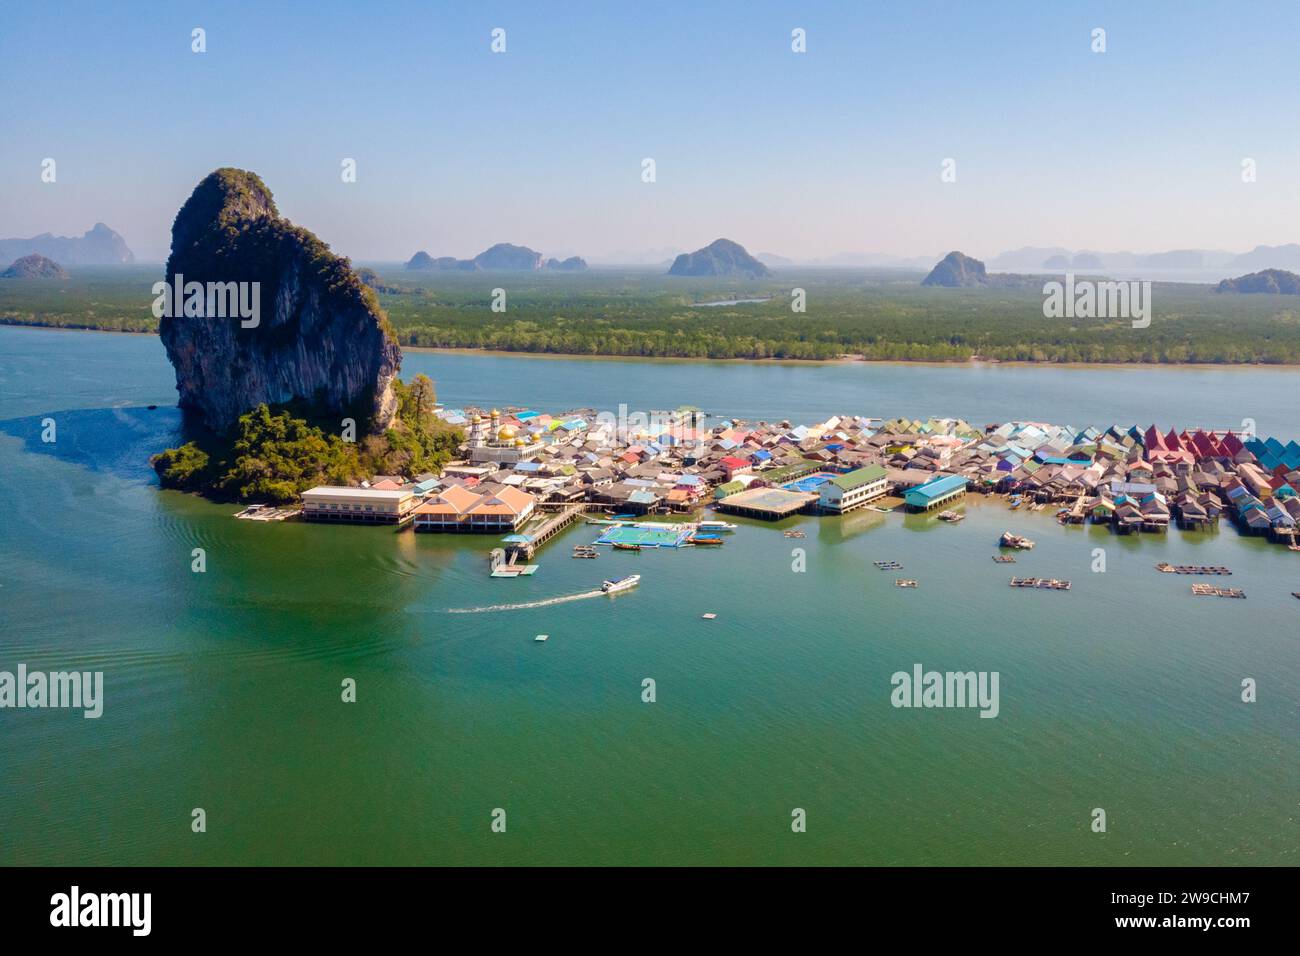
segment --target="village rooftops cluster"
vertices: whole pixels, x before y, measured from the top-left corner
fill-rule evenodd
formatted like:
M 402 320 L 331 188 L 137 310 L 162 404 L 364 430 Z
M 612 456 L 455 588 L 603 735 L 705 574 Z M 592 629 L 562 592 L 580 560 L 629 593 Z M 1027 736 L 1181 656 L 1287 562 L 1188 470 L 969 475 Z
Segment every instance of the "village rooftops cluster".
M 376 478 L 370 489 L 409 491 L 414 498 L 409 510 L 426 531 L 518 528 L 538 506 L 588 503 L 631 514 L 690 512 L 707 503 L 746 514 L 746 500 L 775 518 L 798 510 L 834 514 L 894 492 L 915 510 L 927 510 L 966 492 L 1020 495 L 1038 502 L 1061 502 L 1074 518 L 1109 522 L 1118 530 L 1163 531 L 1173 519 L 1188 527 L 1211 527 L 1226 512 L 1245 530 L 1291 540 L 1300 519 L 1300 445 L 1222 431 L 1162 431 L 1153 426 L 1073 427 L 1028 421 L 976 426 L 961 419 L 887 420 L 840 414 L 813 425 L 726 420 L 706 425 L 694 410 L 648 415 L 650 423 L 627 427 L 589 409 L 550 414 L 527 409 L 443 409 L 436 414 L 467 431 L 463 455 L 437 475 Z

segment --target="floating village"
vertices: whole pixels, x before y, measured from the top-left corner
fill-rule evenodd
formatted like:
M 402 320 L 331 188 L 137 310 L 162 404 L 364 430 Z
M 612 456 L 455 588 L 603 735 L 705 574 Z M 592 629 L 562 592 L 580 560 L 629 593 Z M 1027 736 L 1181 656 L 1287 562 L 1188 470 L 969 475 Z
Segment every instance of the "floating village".
M 501 537 L 490 558 L 490 573 L 501 578 L 532 574 L 537 553 L 560 532 L 578 520 L 598 526 L 596 541 L 573 548 L 573 558 L 592 559 L 609 550 L 721 546 L 735 526 L 720 515 L 780 522 L 798 515 L 838 516 L 856 510 L 936 512 L 935 518 L 958 523 L 965 515 L 953 508 L 965 495 L 998 496 L 1011 511 L 1052 511 L 1062 524 L 1105 524 L 1117 534 L 1165 534 L 1172 525 L 1205 532 L 1229 521 L 1240 534 L 1260 536 L 1292 551 L 1300 551 L 1300 444 L 1227 431 L 1201 429 L 1162 432 L 1154 426 L 1073 427 L 1034 422 L 1010 422 L 977 427 L 959 419 L 906 420 L 837 415 L 813 425 L 725 420 L 710 425 L 707 415 L 691 407 L 639 416 L 634 424 L 586 409 L 555 415 L 523 408 L 497 410 L 441 408 L 437 415 L 467 433 L 460 455 L 438 474 L 380 475 L 358 487 L 315 487 L 303 493 L 301 509 L 249 506 L 241 518 L 392 524 L 419 533 L 476 533 Z M 996 543 L 998 563 L 1015 563 L 1014 552 L 1033 548 L 1033 541 L 1007 531 Z M 1069 581 L 1014 577 L 1011 587 L 1069 591 Z M 1230 575 L 1224 566 L 1161 566 L 1157 570 L 1179 574 Z M 1197 584 L 1192 593 L 1244 598 L 1239 590 Z M 880 570 L 901 570 L 896 562 L 880 561 Z M 916 581 L 899 577 L 898 587 L 917 587 Z

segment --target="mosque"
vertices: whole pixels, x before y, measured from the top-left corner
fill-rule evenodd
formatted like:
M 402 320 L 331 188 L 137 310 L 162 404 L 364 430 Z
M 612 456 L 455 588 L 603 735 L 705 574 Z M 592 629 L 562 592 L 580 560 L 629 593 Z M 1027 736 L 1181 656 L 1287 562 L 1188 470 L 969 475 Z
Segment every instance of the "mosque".
M 543 450 L 543 443 L 518 435 L 512 425 L 501 425 L 501 412 L 494 408 L 490 414 L 490 422 L 477 415 L 472 418 L 467 445 L 468 459 L 474 463 L 514 464 L 534 457 Z

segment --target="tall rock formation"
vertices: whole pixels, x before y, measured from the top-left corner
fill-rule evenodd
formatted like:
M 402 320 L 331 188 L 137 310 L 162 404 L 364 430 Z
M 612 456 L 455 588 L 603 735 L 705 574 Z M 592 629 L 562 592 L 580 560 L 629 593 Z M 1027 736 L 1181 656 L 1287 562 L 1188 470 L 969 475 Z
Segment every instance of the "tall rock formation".
M 361 433 L 386 429 L 397 409 L 391 384 L 401 363 L 401 351 L 373 292 L 363 284 L 346 259 L 335 255 L 314 234 L 280 217 L 271 194 L 256 173 L 222 167 L 200 182 L 175 218 L 166 275 L 169 288 L 183 275 L 187 304 L 192 283 L 259 283 L 257 326 L 247 328 L 239 316 L 216 318 L 209 287 L 208 307 L 201 316 L 183 315 L 179 303 L 160 319 L 160 337 L 175 368 L 180 407 L 197 412 L 209 429 L 227 432 L 242 413 L 261 404 L 293 404 L 311 414 L 356 418 Z

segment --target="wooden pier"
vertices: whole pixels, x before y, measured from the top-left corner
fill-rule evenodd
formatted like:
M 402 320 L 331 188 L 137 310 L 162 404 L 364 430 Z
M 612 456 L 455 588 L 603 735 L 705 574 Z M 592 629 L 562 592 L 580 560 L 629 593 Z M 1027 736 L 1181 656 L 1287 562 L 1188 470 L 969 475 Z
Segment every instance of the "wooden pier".
M 545 521 L 529 530 L 522 530 L 512 537 L 527 539 L 508 542 L 505 549 L 507 555 L 511 562 L 519 558 L 530 560 L 534 557 L 538 549 L 553 537 L 573 523 L 587 508 L 586 503 L 574 503 L 547 517 Z

